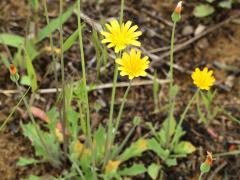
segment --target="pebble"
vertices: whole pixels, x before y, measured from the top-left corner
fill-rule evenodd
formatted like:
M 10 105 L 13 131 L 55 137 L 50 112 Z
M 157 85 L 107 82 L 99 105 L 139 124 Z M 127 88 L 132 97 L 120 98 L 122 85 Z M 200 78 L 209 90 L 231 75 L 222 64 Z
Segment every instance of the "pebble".
M 195 36 L 196 36 L 204 31 L 206 28 L 204 25 L 200 24 L 199 24 L 195 30 L 194 35 Z
M 194 30 L 193 26 L 189 25 L 188 25 L 184 27 L 182 31 L 182 35 L 187 36 L 193 34 Z

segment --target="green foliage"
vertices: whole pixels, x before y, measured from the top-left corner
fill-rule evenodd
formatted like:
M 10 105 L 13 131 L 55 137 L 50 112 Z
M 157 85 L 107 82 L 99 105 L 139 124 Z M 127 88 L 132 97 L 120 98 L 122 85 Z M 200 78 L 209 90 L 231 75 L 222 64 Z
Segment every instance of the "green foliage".
M 207 3 L 210 3 L 208 4 L 200 4 L 195 7 L 193 14 L 196 17 L 201 18 L 206 17 L 213 14 L 215 12 L 215 8 L 214 7 L 211 3 L 215 2 L 215 0 L 206 0 Z M 234 2 L 233 0 L 222 0 L 217 2 L 218 3 L 218 7 L 225 9 L 231 9 Z
M 33 164 L 39 163 L 39 161 L 35 159 L 31 158 L 27 158 L 21 157 L 20 158 L 17 162 L 17 166 L 25 166 Z
M 202 18 L 202 17 L 206 17 L 214 13 L 215 11 L 215 10 L 211 5 L 207 4 L 201 4 L 197 6 L 196 6 L 193 13 L 195 17 Z
M 125 168 L 124 169 L 119 171 L 119 175 L 124 176 L 136 176 L 140 174 L 145 173 L 147 170 L 143 164 L 133 164 L 131 167 Z
M 37 38 L 37 42 L 40 42 L 41 41 L 47 37 L 53 32 L 59 28 L 61 24 L 62 23 L 66 22 L 72 14 L 75 8 L 75 5 L 74 5 L 69 8 L 68 9 L 65 13 L 62 14 L 62 16 L 60 16 L 54 19 L 40 31 Z
M 149 175 L 152 179 L 157 179 L 161 166 L 157 164 L 153 163 L 149 166 L 148 167 L 147 171 Z
M 21 127 L 23 130 L 23 134 L 28 138 L 29 138 L 34 148 L 36 156 L 39 157 L 40 157 L 44 160 L 42 161 L 48 161 L 50 157 L 49 158 L 49 154 L 43 146 L 40 138 L 36 129 L 37 127 L 39 132 L 40 133 L 42 138 L 44 139 L 44 143 L 46 144 L 47 148 L 55 160 L 60 161 L 61 153 L 60 149 L 60 145 L 57 140 L 54 134 L 52 133 L 45 132 L 39 129 L 40 128 L 36 126 L 31 123 L 26 124 L 22 124 L 21 122 Z

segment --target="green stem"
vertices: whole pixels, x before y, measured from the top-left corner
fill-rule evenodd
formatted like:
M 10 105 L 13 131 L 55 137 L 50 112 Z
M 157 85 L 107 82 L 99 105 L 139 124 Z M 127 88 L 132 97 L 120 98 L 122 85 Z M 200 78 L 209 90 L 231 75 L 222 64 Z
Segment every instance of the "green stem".
M 123 21 L 124 9 L 124 3 L 125 5 L 124 0 L 121 0 L 120 13 L 120 23 L 121 25 Z
M 130 81 L 128 86 L 124 94 L 123 98 L 118 114 L 116 121 L 116 124 L 114 129 L 112 129 L 112 131 L 113 135 L 112 133 L 110 137 L 109 135 L 109 146 L 108 144 L 109 149 L 106 156 L 106 163 L 109 160 L 111 147 L 114 142 L 114 141 L 117 131 L 118 130 L 121 118 L 124 106 L 127 99 L 127 96 L 131 86 L 131 82 L 133 81 Z
M 128 93 L 130 89 L 132 82 L 133 81 L 130 81 L 128 86 L 124 94 L 123 98 L 119 111 L 116 121 L 116 124 L 114 129 L 113 136 L 111 140 L 110 147 L 114 141 L 117 131 L 119 127 L 120 122 L 122 115 L 123 109 L 127 99 Z
M 107 161 L 107 157 L 111 148 L 110 143 L 111 145 L 111 139 L 113 131 L 113 115 L 115 100 L 116 89 L 118 73 L 118 64 L 115 64 L 114 75 L 113 79 L 113 83 L 111 99 L 110 110 L 108 122 L 107 124 L 108 128 L 106 143 L 105 150 L 105 156 L 104 165 Z
M 175 143 L 178 133 L 178 130 L 179 132 L 182 125 L 183 121 L 185 118 L 188 111 L 196 97 L 197 96 L 198 96 L 200 90 L 198 89 L 192 97 L 190 101 L 188 103 L 184 111 L 181 116 L 180 120 L 175 131 L 173 139 L 171 145 L 171 147 L 173 147 Z
M 86 78 L 85 61 L 84 55 L 83 42 L 82 32 L 81 17 L 80 18 L 81 10 L 81 0 L 78 0 L 77 3 L 77 9 L 78 7 L 77 14 L 78 21 L 79 39 L 79 43 L 80 49 L 81 59 L 82 75 L 83 85 L 85 89 L 84 90 L 84 94 L 85 108 L 84 108 L 87 112 L 86 111 L 87 123 L 87 136 L 88 144 L 92 149 L 92 134 L 91 129 L 90 114 L 89 105 L 88 94 Z
M 169 71 L 170 85 L 168 94 L 170 99 L 169 105 L 170 103 L 169 115 L 167 123 L 167 127 L 166 136 L 167 137 L 166 146 L 167 148 L 169 145 L 169 141 L 170 137 L 169 133 L 170 129 L 170 121 L 173 117 L 174 111 L 174 99 L 172 98 L 175 98 L 171 96 L 172 92 L 173 84 L 173 72 L 174 74 L 173 70 L 174 56 L 174 42 L 175 36 L 176 22 L 174 22 L 172 30 L 171 38 L 170 55 L 170 69 Z
M 201 173 L 198 178 L 198 180 L 202 180 L 203 173 Z
M 59 89 L 58 88 L 58 80 L 57 65 L 57 61 L 54 51 L 53 40 L 52 33 L 50 33 L 49 37 L 51 49 L 51 53 L 53 61 L 54 67 L 54 74 L 56 86 L 56 90 L 57 90 L 56 96 L 58 96 Z M 49 17 L 48 13 L 47 4 L 46 0 L 44 0 L 43 5 L 44 3 L 45 18 L 46 16 L 47 25 L 51 24 L 50 23 Z M 51 25 L 50 27 L 50 32 L 51 30 Z
M 63 47 L 63 30 L 62 23 L 63 5 L 63 0 L 60 0 L 60 37 L 61 55 L 61 69 L 62 87 L 62 97 L 63 113 L 60 119 L 61 119 L 62 128 L 63 132 L 63 138 L 64 144 L 63 143 L 64 150 L 64 154 L 66 158 L 67 156 L 67 137 L 65 131 L 66 133 L 66 118 L 67 120 L 66 111 L 66 105 L 65 100 L 66 102 L 65 91 L 65 82 L 64 65 Z
M 2 124 L 0 128 L 0 133 L 2 130 L 6 125 L 9 121 L 12 116 L 16 110 L 17 108 L 23 100 L 25 96 L 26 96 L 30 89 L 30 86 L 28 89 L 23 95 L 17 104 L 12 110 L 8 117 L 7 118 Z
M 133 133 L 137 126 L 138 125 L 134 125 L 130 130 L 124 139 L 121 144 L 112 154 L 110 158 L 110 159 L 114 159 L 121 151 L 126 144 L 130 137 Z

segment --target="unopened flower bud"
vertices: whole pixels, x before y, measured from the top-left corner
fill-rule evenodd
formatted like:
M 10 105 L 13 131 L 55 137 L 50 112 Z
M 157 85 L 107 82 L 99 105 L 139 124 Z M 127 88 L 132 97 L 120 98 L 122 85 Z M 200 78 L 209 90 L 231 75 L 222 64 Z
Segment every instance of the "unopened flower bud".
M 172 15 L 172 21 L 176 23 L 181 20 L 181 16 L 182 6 L 182 1 L 179 1 L 179 2 L 176 7 Z
M 19 80 L 19 76 L 17 70 L 17 68 L 12 64 L 11 63 L 9 67 L 10 77 L 13 82 L 17 82 Z
M 12 64 L 10 64 L 9 69 L 10 74 L 12 75 L 16 75 L 17 71 L 17 68 Z
M 212 165 L 213 157 L 212 158 L 212 153 L 207 151 L 207 156 L 206 160 L 202 163 L 200 167 L 201 173 L 202 174 L 208 173 L 209 172 Z
M 213 159 L 212 154 L 212 153 L 207 151 L 207 157 L 204 163 L 208 165 L 209 166 L 213 165 L 212 164 Z
M 182 10 L 182 1 L 180 1 L 177 5 L 175 9 L 175 12 L 178 14 L 180 14 Z

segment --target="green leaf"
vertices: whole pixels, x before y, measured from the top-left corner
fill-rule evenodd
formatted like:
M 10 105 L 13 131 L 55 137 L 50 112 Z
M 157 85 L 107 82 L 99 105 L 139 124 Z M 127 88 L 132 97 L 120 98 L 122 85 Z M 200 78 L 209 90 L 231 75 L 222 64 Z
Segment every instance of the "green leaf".
M 153 163 L 149 166 L 148 165 L 148 170 L 147 171 L 149 175 L 152 179 L 156 179 L 158 177 L 159 171 L 161 167 L 160 165 Z
M 33 9 L 37 10 L 39 7 L 39 1 L 37 0 L 31 0 L 31 4 L 33 8 Z
M 195 17 L 200 17 L 198 18 L 206 17 L 214 13 L 215 11 L 214 7 L 210 6 L 212 5 L 204 4 L 200 4 L 202 5 L 199 5 L 195 8 L 193 13 Z
M 42 177 L 31 175 L 28 177 L 28 180 L 42 180 Z
M 177 144 L 174 148 L 174 153 L 179 154 L 189 154 L 194 152 L 195 150 L 196 152 L 196 147 L 194 145 L 187 141 L 181 141 L 181 142 Z
M 10 34 L 3 33 L 1 34 L 0 35 L 0 44 L 5 44 L 5 45 L 17 48 L 20 48 L 18 47 L 24 45 L 24 37 L 18 35 Z
M 166 160 L 168 158 L 169 154 L 169 150 L 164 150 L 161 146 L 156 140 L 155 138 L 150 138 L 152 139 L 148 140 L 148 145 L 149 149 L 156 153 L 162 160 Z
M 96 157 L 99 161 L 100 160 L 103 158 L 105 149 L 106 137 L 106 132 L 102 125 L 100 124 L 97 130 L 96 132 L 95 130 L 94 139 L 96 142 Z
M 124 151 L 118 158 L 121 162 L 123 162 L 133 157 L 140 156 L 144 151 L 148 150 L 148 141 L 142 138 L 137 141 L 131 144 L 131 146 Z
M 168 122 L 169 124 L 169 137 L 173 137 L 172 136 L 175 131 L 176 125 L 176 120 L 173 118 L 169 118 L 171 119 L 166 119 L 163 123 L 163 127 L 161 129 L 158 134 L 159 134 L 159 136 L 161 144 L 162 145 L 166 144 L 166 140 L 167 140 L 166 134 L 168 127 Z
M 32 92 L 35 92 L 37 89 L 37 78 L 36 73 L 31 60 L 27 52 L 25 50 L 26 56 L 26 65 L 28 76 L 30 80 L 31 84 Z
M 227 1 L 223 1 L 218 4 L 219 7 L 227 9 L 231 9 L 232 7 L 232 2 L 233 4 L 232 0 L 225 0 Z
M 180 86 L 174 85 L 171 90 L 170 95 L 171 99 L 174 99 L 177 95 L 180 89 L 179 87 Z
M 0 56 L 2 61 L 6 67 L 7 68 L 9 68 L 10 65 L 9 60 L 7 57 L 8 56 L 4 53 L 0 53 Z
M 35 155 L 43 158 L 43 160 L 49 160 L 50 157 L 48 155 L 49 155 L 42 143 L 41 139 L 39 138 L 39 134 L 43 140 L 46 146 L 46 147 L 53 157 L 50 158 L 52 158 L 56 160 L 56 162 L 60 159 L 61 155 L 60 146 L 54 134 L 48 133 L 40 130 L 38 126 L 33 125 L 32 123 L 24 124 L 21 123 L 21 127 L 23 130 L 23 134 L 28 138 L 29 138 L 35 150 Z M 38 134 L 36 128 L 38 128 Z
M 38 160 L 31 158 L 20 157 L 20 158 L 17 162 L 17 166 L 24 166 L 34 164 L 39 163 L 39 160 Z
M 71 47 L 77 39 L 79 34 L 78 29 L 74 32 L 74 33 L 70 35 L 66 41 L 64 42 L 63 47 L 63 52 L 67 51 L 70 47 L 71 49 Z
M 21 77 L 20 84 L 22 85 L 31 86 L 31 81 L 29 77 L 30 76 L 25 76 L 25 75 Z
M 140 174 L 145 173 L 147 170 L 143 164 L 135 164 L 132 166 L 119 171 L 118 173 L 123 176 L 136 176 Z
M 211 3 L 215 1 L 216 0 L 205 0 L 209 3 Z
M 178 165 L 177 164 L 177 162 L 175 158 L 171 158 L 173 159 L 167 159 L 165 162 L 169 167 L 174 166 Z
M 37 39 L 38 42 L 42 41 L 43 39 L 47 37 L 53 32 L 60 27 L 61 23 L 61 19 L 63 24 L 65 22 L 66 22 L 71 15 L 72 15 L 73 11 L 75 8 L 75 4 L 69 8 L 68 9 L 65 13 L 62 14 L 62 20 L 60 15 L 59 17 L 58 17 L 54 19 L 39 32 Z

